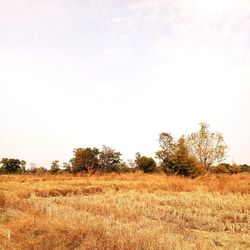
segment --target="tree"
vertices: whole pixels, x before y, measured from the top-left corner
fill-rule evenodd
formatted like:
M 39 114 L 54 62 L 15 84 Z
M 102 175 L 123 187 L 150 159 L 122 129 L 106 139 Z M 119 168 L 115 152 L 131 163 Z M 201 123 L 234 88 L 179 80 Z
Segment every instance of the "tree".
M 176 145 L 174 154 L 172 158 L 173 164 L 168 169 L 176 174 L 177 174 L 185 176 L 190 176 L 195 177 L 203 173 L 204 173 L 204 167 L 202 163 L 197 160 L 194 156 L 190 155 L 189 149 L 186 143 L 184 136 L 182 136 L 178 141 Z
M 160 134 L 159 139 L 160 150 L 156 152 L 156 157 L 161 160 L 161 168 L 162 168 L 164 172 L 168 172 L 168 170 L 172 168 L 174 164 L 173 158 L 175 153 L 176 147 L 176 143 L 171 133 L 166 133 L 164 132 Z
M 197 132 L 195 132 L 188 136 L 188 143 L 191 154 L 196 157 L 203 163 L 207 170 L 208 170 L 211 165 L 216 163 L 220 163 L 225 157 L 226 151 L 227 151 L 227 147 L 224 141 L 223 137 L 221 133 L 214 133 L 210 132 L 209 127 L 209 125 L 205 123 L 200 123 L 200 130 Z
M 121 153 L 111 148 L 104 145 L 102 149 L 99 154 L 99 168 L 98 168 L 100 171 L 109 173 L 112 172 L 118 172 L 121 165 Z
M 3 172 L 12 173 L 17 173 L 17 172 L 21 173 L 25 171 L 26 162 L 23 160 L 8 158 L 2 158 L 2 161 L 1 159 L 0 164 L 2 164 L 2 170 Z
M 137 152 L 135 161 L 136 167 L 140 170 L 141 170 L 145 173 L 151 173 L 156 171 L 156 163 L 152 157 L 141 156 L 139 152 L 138 154 Z
M 22 160 L 20 162 L 20 168 L 22 173 L 23 173 L 27 170 L 25 168 L 26 166 L 26 161 Z
M 66 172 L 71 172 L 72 168 L 71 162 L 67 163 L 68 162 L 63 162 L 63 170 Z
M 56 174 L 60 169 L 59 161 L 57 160 L 56 160 L 52 162 L 51 165 L 51 172 L 52 174 Z
M 160 150 L 156 152 L 156 156 L 161 160 L 161 168 L 165 173 L 182 175 L 187 176 L 197 176 L 204 172 L 204 166 L 195 157 L 191 155 L 185 137 L 183 136 L 176 142 L 173 137 L 170 133 L 161 133 L 159 138 Z
M 74 156 L 72 160 L 71 159 L 72 164 L 72 168 L 73 172 L 78 172 L 80 171 L 84 172 L 91 173 L 95 172 L 98 168 L 99 164 L 98 156 L 99 154 L 99 150 L 96 148 L 76 148 L 78 149 L 74 149 Z

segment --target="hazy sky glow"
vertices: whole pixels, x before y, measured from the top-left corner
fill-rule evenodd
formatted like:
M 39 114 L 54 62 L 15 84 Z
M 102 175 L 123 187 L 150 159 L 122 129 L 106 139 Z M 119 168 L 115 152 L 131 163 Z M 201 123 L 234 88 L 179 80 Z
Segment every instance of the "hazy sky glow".
M 122 152 L 124 159 L 133 158 L 135 153 L 139 151 L 143 154 L 154 156 L 154 152 L 158 150 L 158 134 L 167 130 L 177 137 L 197 130 L 199 122 L 204 121 L 211 125 L 211 130 L 222 132 L 230 150 L 228 161 L 250 164 L 250 153 L 249 148 L 250 132 L 250 0 L 88 0 L 0 0 L 0 157 L 16 157 L 48 167 L 52 160 L 68 161 L 72 156 L 72 148 L 92 146 L 100 147 L 104 144 Z

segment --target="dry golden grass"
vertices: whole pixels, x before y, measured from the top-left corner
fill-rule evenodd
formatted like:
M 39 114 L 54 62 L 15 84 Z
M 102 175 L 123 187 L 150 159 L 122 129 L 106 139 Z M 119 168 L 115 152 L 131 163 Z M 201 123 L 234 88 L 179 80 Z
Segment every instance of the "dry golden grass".
M 226 175 L 209 175 L 194 179 L 181 178 L 176 176 L 168 177 L 164 175 L 149 175 L 137 173 L 139 174 L 115 174 L 95 176 L 75 176 L 68 175 L 48 176 L 0 176 L 0 249 L 233 249 L 250 249 L 250 179 L 248 174 Z

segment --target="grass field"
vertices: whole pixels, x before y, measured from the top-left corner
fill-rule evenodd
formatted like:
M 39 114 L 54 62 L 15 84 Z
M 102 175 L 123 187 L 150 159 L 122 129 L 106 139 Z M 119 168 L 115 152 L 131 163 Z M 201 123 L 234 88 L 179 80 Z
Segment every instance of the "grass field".
M 0 249 L 233 249 L 250 249 L 250 174 L 224 175 L 209 175 L 194 179 L 181 178 L 176 176 L 168 177 L 164 175 L 149 175 L 137 173 L 139 174 L 114 174 L 99 176 L 73 176 L 69 175 L 47 176 L 0 176 Z

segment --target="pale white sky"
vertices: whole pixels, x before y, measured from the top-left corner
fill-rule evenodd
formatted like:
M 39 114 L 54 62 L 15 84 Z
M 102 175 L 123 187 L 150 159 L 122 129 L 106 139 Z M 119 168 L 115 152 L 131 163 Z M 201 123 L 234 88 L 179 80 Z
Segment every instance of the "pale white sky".
M 78 147 L 100 147 L 104 144 L 122 152 L 124 159 L 133 158 L 136 152 L 152 156 L 158 149 L 158 134 L 164 131 L 170 131 L 176 137 L 196 131 L 200 122 L 205 121 L 211 125 L 211 130 L 222 132 L 226 142 L 230 147 L 228 161 L 250 164 L 250 152 L 249 148 L 250 134 L 250 6 L 249 0 L 100 0 L 0 0 L 0 157 L 15 157 L 48 167 L 52 160 L 68 161 L 72 156 L 72 149 Z

